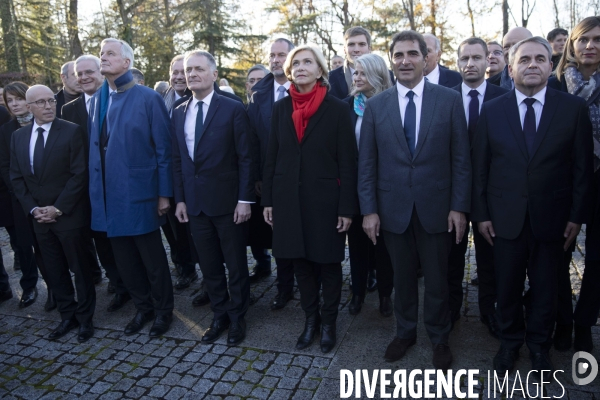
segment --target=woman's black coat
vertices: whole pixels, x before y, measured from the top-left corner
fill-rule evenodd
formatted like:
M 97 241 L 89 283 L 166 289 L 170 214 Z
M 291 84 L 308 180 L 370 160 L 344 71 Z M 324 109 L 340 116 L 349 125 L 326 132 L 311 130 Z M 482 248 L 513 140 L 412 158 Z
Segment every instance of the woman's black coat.
M 298 140 L 292 118 L 292 98 L 288 96 L 274 104 L 271 122 L 271 130 L 263 175 L 262 206 L 273 207 L 273 255 L 278 258 L 304 258 L 317 263 L 336 263 L 344 260 L 346 232 L 338 233 L 336 228 L 339 216 L 351 217 L 359 213 L 357 194 L 357 147 L 348 103 L 327 94 L 318 110 L 310 119 L 301 144 Z

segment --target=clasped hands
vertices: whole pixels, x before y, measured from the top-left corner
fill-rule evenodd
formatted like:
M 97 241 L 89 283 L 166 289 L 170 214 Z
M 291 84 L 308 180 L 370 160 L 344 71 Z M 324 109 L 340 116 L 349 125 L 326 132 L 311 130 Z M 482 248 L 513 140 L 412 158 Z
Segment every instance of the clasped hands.
M 48 206 L 44 207 L 38 207 L 34 209 L 32 213 L 34 217 L 38 223 L 55 223 L 58 216 L 57 209 L 53 206 Z

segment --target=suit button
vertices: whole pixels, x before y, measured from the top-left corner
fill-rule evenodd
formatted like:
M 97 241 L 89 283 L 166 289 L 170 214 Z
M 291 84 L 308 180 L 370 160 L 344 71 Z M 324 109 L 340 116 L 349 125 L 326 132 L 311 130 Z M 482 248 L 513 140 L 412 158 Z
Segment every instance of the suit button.
M 413 169 L 417 168 L 413 165 L 413 166 L 410 167 Z
M 107 149 L 107 147 L 104 147 L 103 150 L 106 151 Z
M 196 173 L 195 178 L 199 178 L 199 175 L 197 174 Z
M 98 142 L 94 142 L 97 147 L 99 144 Z
M 95 171 L 98 172 L 100 170 L 97 168 L 95 168 Z

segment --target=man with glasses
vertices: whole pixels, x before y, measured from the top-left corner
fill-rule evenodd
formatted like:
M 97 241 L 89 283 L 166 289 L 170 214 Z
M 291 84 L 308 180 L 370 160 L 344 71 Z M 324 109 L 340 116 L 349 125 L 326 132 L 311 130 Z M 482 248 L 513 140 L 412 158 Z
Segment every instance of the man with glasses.
M 85 342 L 94 335 L 92 320 L 95 308 L 96 295 L 92 273 L 88 263 L 85 231 L 89 225 L 87 191 L 88 183 L 83 130 L 75 124 L 56 118 L 56 101 L 51 90 L 47 86 L 33 85 L 26 93 L 27 107 L 34 116 L 33 124 L 15 131 L 11 145 L 11 161 L 10 176 L 15 194 L 26 213 L 34 219 L 33 227 L 44 261 L 47 272 L 47 282 L 54 295 L 62 321 L 47 337 L 53 341 L 65 335 L 70 331 L 79 326 L 78 342 Z M 71 279 L 71 272 L 75 278 L 75 291 Z M 76 290 L 77 300 L 73 297 Z
M 250 68 L 247 73 L 246 87 L 246 91 L 247 101 L 250 102 L 251 97 L 254 92 L 252 89 L 260 80 L 262 80 L 269 71 L 261 64 L 257 64 Z
M 82 94 L 82 90 L 78 82 L 76 74 L 74 70 L 74 61 L 70 61 L 62 65 L 60 77 L 64 87 L 55 94 L 55 99 L 57 100 L 56 107 L 56 115 L 58 118 L 62 118 L 61 111 L 63 105 L 76 99 Z
M 504 69 L 506 65 L 501 44 L 495 41 L 491 41 L 486 43 L 489 51 L 488 60 L 488 67 L 485 74 L 488 83 L 498 86 L 500 86 L 501 74 Z

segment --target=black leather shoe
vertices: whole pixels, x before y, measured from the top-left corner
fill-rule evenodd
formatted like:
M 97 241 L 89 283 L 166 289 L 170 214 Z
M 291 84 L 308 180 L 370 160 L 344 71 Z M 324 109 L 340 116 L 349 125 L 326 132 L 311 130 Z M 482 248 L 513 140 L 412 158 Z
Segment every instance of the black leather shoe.
M 21 270 L 20 260 L 17 252 L 14 253 L 13 264 L 13 268 L 15 271 L 20 270 Z
M 324 354 L 328 353 L 335 347 L 336 341 L 336 324 L 327 325 L 322 323 L 321 332 L 321 337 L 320 344 L 321 350 Z
M 78 320 L 74 319 L 65 320 L 61 321 L 57 328 L 49 334 L 48 339 L 51 340 L 56 340 L 66 335 L 70 331 L 75 328 L 79 326 Z
M 531 371 L 532 370 L 538 371 L 533 373 L 533 374 L 540 382 L 540 378 L 542 375 L 541 371 L 545 371 L 544 373 L 546 377 L 554 372 L 554 367 L 549 355 L 547 351 L 543 352 L 535 353 L 530 353 L 530 358 L 532 365 Z
M 519 355 L 518 350 L 514 351 L 503 347 L 502 346 L 496 355 L 493 360 L 493 366 L 494 370 L 503 376 L 506 372 L 510 372 L 514 367 L 514 362 L 518 359 Z
M 37 295 L 37 290 L 34 286 L 34 288 L 30 289 L 24 291 L 19 304 L 19 308 L 25 308 L 31 305 L 36 301 Z
M 149 335 L 152 339 L 153 338 L 161 336 L 167 332 L 172 322 L 172 314 L 165 315 L 157 315 L 153 325 L 150 330 Z
M 380 314 L 384 317 L 391 317 L 393 314 L 393 306 L 392 302 L 391 297 L 383 296 L 385 297 L 380 297 L 380 301 L 379 310 Z
M 57 307 L 56 301 L 53 294 L 51 290 L 48 290 L 48 293 L 47 300 L 44 306 L 44 310 L 47 312 L 51 311 Z
M 582 326 L 575 324 L 574 327 L 574 343 L 573 343 L 575 351 L 584 351 L 590 353 L 594 349 L 591 332 L 591 327 Z
M 14 297 L 13 296 L 12 289 L 9 288 L 8 290 L 4 291 L 0 291 L 0 303 L 1 303 L 10 299 Z
M 246 324 L 244 319 L 231 323 L 229 329 L 227 341 L 227 346 L 235 346 L 241 343 L 245 339 L 246 335 Z
M 271 310 L 278 310 L 284 308 L 288 302 L 292 299 L 293 299 L 293 292 L 279 292 L 272 301 L 270 306 Z
M 370 270 L 368 275 L 367 282 L 367 290 L 370 292 L 376 291 L 377 287 L 376 270 Z
M 175 264 L 175 269 L 178 276 L 182 276 L 183 274 L 184 266 L 180 264 Z
M 91 322 L 80 325 L 79 330 L 78 336 L 77 338 L 78 342 L 83 343 L 90 339 L 94 334 L 94 327 L 92 322 Z
M 471 284 L 475 286 L 478 286 L 479 284 L 479 280 L 477 276 L 475 276 L 475 277 L 471 279 Z
M 253 283 L 259 281 L 264 278 L 268 277 L 272 275 L 271 269 L 255 268 L 255 270 L 249 274 L 249 281 Z
M 155 317 L 154 311 L 150 311 L 145 313 L 137 310 L 136 316 L 130 321 L 125 328 L 124 333 L 126 335 L 131 335 L 136 333 L 140 331 L 146 323 L 152 321 Z
M 113 312 L 118 310 L 122 308 L 125 304 L 125 303 L 131 299 L 131 296 L 126 292 L 127 293 L 119 294 L 115 294 L 108 307 L 107 308 L 107 312 Z
M 309 346 L 313 341 L 318 330 L 320 326 L 320 316 L 318 312 L 306 318 L 304 330 L 300 336 L 297 341 L 296 348 L 298 350 L 304 349 Z
M 213 320 L 210 327 L 206 331 L 201 339 L 202 343 L 212 343 L 219 339 L 223 332 L 228 329 L 230 325 L 230 321 L 227 319 L 222 320 Z
M 416 338 L 407 339 L 403 339 L 395 337 L 391 343 L 387 347 L 384 357 L 385 361 L 390 362 L 394 362 L 401 359 L 405 355 L 408 348 L 416 344 Z
M 192 273 L 187 275 L 180 275 L 176 282 L 174 286 L 174 288 L 178 290 L 182 290 L 188 288 L 191 284 L 193 282 L 197 281 L 199 277 L 196 271 Z
M 355 315 L 359 314 L 362 308 L 362 304 L 364 301 L 362 296 L 357 295 L 353 295 L 348 307 L 349 313 L 351 315 Z
M 449 369 L 452 362 L 453 358 L 451 351 L 448 345 L 444 343 L 440 343 L 435 345 L 433 349 L 433 353 L 432 362 L 435 369 L 445 371 Z
M 486 325 L 490 334 L 494 337 L 498 339 L 500 338 L 500 329 L 495 315 L 494 314 L 490 314 L 488 315 L 483 315 L 480 317 L 480 321 L 485 325 Z
M 197 307 L 206 305 L 210 303 L 210 299 L 207 292 L 203 291 L 192 300 L 192 305 Z
M 109 282 L 109 284 L 107 286 L 107 293 L 112 294 L 116 293 L 116 289 L 114 285 L 113 284 Z
M 571 324 L 557 324 L 555 328 L 553 339 L 553 344 L 554 348 L 558 351 L 568 351 L 571 347 L 572 343 L 572 339 L 573 325 Z

